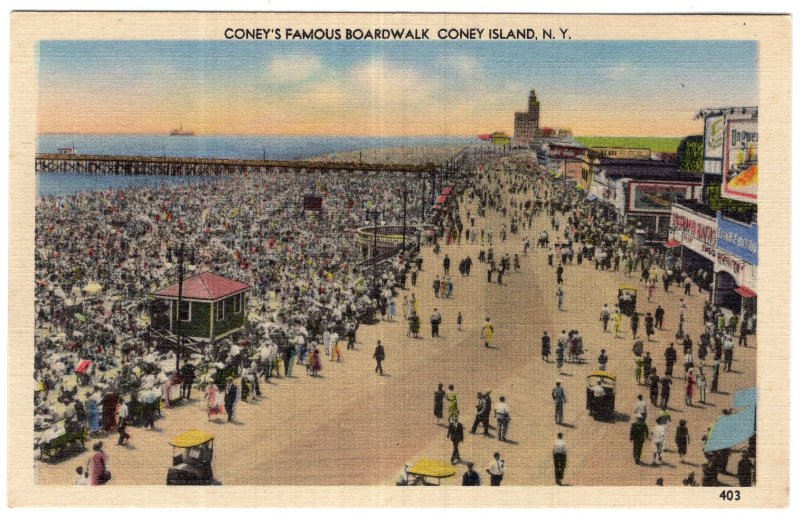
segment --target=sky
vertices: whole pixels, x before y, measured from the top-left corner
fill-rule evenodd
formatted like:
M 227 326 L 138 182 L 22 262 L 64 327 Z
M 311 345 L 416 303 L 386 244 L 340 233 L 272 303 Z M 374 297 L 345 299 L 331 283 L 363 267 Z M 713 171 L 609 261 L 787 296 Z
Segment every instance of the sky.
M 526 110 L 529 90 L 534 89 L 540 101 L 541 126 L 571 128 L 575 135 L 618 136 L 680 136 L 702 133 L 702 123 L 692 119 L 699 108 L 758 105 L 758 45 L 752 41 L 460 41 L 387 42 L 334 41 L 43 41 L 38 46 L 39 78 L 38 129 L 40 133 L 163 134 L 180 125 L 199 134 L 415 136 L 468 136 L 500 130 L 513 134 L 513 112 Z

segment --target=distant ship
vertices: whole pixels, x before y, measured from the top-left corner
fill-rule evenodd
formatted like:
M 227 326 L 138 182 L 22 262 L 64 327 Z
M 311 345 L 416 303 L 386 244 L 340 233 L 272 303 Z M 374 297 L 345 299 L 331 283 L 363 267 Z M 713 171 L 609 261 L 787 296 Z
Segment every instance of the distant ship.
M 194 132 L 192 131 L 187 130 L 183 130 L 182 125 L 180 125 L 179 128 L 174 129 L 168 133 L 172 136 L 194 136 Z

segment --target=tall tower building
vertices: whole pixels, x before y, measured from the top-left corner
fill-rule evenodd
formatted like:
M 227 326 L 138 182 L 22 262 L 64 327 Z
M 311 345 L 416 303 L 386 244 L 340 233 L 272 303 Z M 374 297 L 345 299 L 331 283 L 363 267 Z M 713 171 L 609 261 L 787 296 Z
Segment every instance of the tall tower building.
M 529 145 L 538 134 L 539 124 L 539 112 L 540 104 L 536 96 L 535 90 L 531 90 L 528 99 L 528 112 L 515 112 L 514 129 L 514 138 L 518 144 Z

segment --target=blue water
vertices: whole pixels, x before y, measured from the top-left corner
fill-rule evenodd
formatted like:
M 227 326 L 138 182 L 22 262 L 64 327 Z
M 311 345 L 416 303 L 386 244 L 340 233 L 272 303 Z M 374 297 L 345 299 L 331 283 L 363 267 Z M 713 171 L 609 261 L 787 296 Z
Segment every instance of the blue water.
M 409 147 L 468 144 L 474 142 L 474 138 L 466 137 L 358 137 L 332 136 L 219 136 L 204 135 L 192 136 L 144 135 L 120 135 L 44 134 L 39 136 L 37 143 L 37 152 L 52 153 L 63 147 L 74 147 L 79 154 L 112 155 L 133 155 L 146 156 L 230 158 L 249 159 L 304 159 L 324 154 L 370 148 L 405 146 Z
M 54 153 L 63 147 L 74 147 L 78 154 L 109 155 L 131 155 L 157 157 L 198 157 L 254 159 L 305 159 L 324 154 L 371 148 L 392 147 L 410 147 L 471 144 L 475 139 L 468 137 L 361 137 L 327 136 L 216 136 L 207 135 L 187 136 L 152 135 L 96 135 L 74 134 L 43 134 L 38 137 L 37 152 Z M 42 196 L 65 196 L 84 191 L 118 189 L 210 180 L 204 177 L 125 176 L 64 173 L 37 174 L 37 195 Z

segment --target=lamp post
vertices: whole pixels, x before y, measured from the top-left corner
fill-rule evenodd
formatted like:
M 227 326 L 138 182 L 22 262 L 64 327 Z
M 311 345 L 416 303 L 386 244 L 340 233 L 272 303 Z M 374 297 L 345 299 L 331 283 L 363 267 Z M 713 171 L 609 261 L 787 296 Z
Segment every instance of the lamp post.
M 181 242 L 178 252 L 178 290 L 177 311 L 177 315 L 175 323 L 177 336 L 176 341 L 176 373 L 180 368 L 180 362 L 183 346 L 181 330 L 181 306 L 183 294 L 184 266 L 184 243 Z
M 373 276 L 373 286 L 377 286 L 377 259 L 378 227 L 378 221 L 379 215 L 383 218 L 383 211 L 376 209 L 367 209 L 367 221 L 369 224 L 370 218 L 374 218 L 373 235 L 373 246 L 371 260 L 372 258 Z
M 403 188 L 403 205 L 402 228 L 402 248 L 405 252 L 406 240 L 406 220 L 407 210 L 406 212 L 407 206 L 407 185 L 404 181 Z

